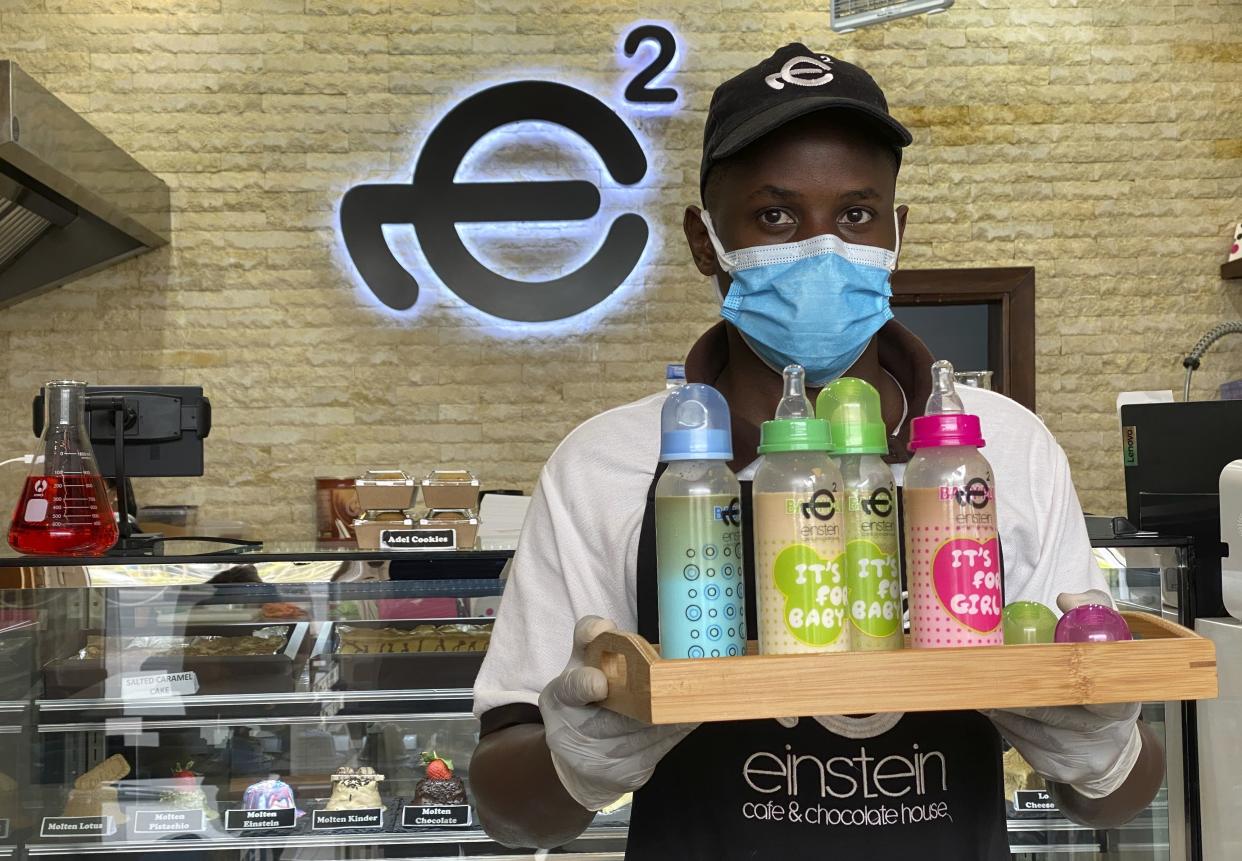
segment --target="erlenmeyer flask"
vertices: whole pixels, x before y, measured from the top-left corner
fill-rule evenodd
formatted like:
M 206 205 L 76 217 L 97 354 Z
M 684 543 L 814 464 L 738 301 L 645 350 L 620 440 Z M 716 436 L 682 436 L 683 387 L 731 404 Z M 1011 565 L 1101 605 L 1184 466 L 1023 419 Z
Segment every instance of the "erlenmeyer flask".
M 9 536 L 10 547 L 22 553 L 49 555 L 97 555 L 111 548 L 119 537 L 117 523 L 90 444 L 85 417 L 85 383 L 70 381 L 53 381 L 45 386 L 46 418 L 43 434 L 34 453 L 34 462 L 13 515 Z

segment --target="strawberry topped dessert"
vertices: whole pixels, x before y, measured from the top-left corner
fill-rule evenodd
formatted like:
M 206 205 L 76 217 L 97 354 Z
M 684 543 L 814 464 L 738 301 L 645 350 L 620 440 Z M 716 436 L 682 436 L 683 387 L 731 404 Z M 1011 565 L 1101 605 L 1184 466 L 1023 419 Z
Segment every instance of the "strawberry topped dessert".
M 414 805 L 461 805 L 467 803 L 464 784 L 460 778 L 454 775 L 452 761 L 441 757 L 433 751 L 422 755 L 426 768 L 426 777 L 418 782 L 415 789 Z
M 209 805 L 202 787 L 203 776 L 193 770 L 194 761 L 187 761 L 183 766 L 179 761 L 172 771 L 171 785 L 161 791 L 159 803 L 179 809 L 190 809 L 203 808 L 207 817 L 214 820 L 219 814 Z

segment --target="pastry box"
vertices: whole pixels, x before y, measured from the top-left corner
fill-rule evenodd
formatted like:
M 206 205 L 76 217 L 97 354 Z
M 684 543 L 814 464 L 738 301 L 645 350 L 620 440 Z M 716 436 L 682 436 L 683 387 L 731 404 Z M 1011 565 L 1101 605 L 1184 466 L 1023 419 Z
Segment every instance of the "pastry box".
M 119 696 L 121 675 L 194 672 L 199 694 L 274 693 L 294 691 L 296 658 L 310 626 L 304 622 L 192 625 L 174 633 L 156 636 L 108 635 L 98 630 L 83 630 L 77 652 L 44 665 L 42 672 L 46 698 L 95 698 Z
M 317 639 L 311 664 L 313 684 L 324 676 L 333 677 L 332 687 L 338 690 L 387 690 L 416 688 L 472 688 L 490 639 L 492 620 L 486 619 L 435 620 L 382 620 L 341 622 L 324 625 Z
M 467 510 L 430 510 L 418 523 L 418 528 L 423 530 L 434 529 L 452 529 L 455 535 L 455 548 L 460 549 L 473 549 L 476 543 L 479 525 L 479 519 Z
M 1148 614 L 1123 613 L 1136 639 L 1127 642 L 1045 644 L 794 655 L 765 655 L 685 660 L 663 660 L 655 647 L 636 634 L 613 631 L 600 636 L 587 649 L 587 663 L 603 670 L 609 681 L 607 708 L 652 724 L 690 723 L 815 715 L 1008 708 L 1119 702 L 1211 699 L 1218 694 L 1214 643 L 1183 627 Z
M 355 488 L 361 508 L 365 511 L 379 510 L 394 511 L 403 511 L 413 507 L 418 487 L 414 478 L 399 470 L 369 470 L 355 481 Z
M 429 510 L 472 510 L 477 508 L 480 484 L 476 476 L 467 470 L 457 469 L 438 469 L 432 471 L 421 483 L 424 503 Z

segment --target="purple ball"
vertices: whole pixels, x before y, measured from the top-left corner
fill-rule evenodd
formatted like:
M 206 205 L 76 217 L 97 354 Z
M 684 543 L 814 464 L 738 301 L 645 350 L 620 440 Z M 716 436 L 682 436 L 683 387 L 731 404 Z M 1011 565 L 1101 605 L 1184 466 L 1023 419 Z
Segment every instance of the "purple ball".
M 1057 643 L 1076 642 L 1103 642 L 1132 640 L 1132 636 L 1129 627 L 1121 614 L 1109 607 L 1098 604 L 1085 604 L 1071 610 L 1063 615 L 1056 627 L 1054 638 Z

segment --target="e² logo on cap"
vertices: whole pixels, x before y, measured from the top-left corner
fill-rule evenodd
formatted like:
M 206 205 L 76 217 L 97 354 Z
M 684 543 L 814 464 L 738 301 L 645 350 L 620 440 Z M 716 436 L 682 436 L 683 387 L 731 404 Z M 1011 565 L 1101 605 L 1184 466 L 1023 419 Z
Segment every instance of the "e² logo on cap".
M 460 102 L 428 133 L 418 157 L 410 184 L 361 184 L 348 189 L 340 205 L 340 228 L 347 252 L 370 291 L 388 308 L 406 311 L 418 302 L 419 283 L 394 256 L 383 233 L 384 225 L 412 225 L 427 263 L 447 288 L 471 306 L 496 317 L 511 321 L 544 322 L 572 317 L 604 301 L 631 275 L 646 247 L 650 231 L 643 216 L 628 211 L 615 217 L 597 251 L 577 269 L 547 281 L 527 281 L 506 277 L 480 262 L 463 242 L 457 224 L 575 221 L 593 218 L 601 209 L 600 187 L 586 181 L 457 182 L 456 176 L 465 156 L 480 139 L 502 126 L 531 121 L 553 124 L 575 133 L 599 156 L 609 176 L 620 185 L 634 186 L 646 176 L 649 162 L 634 131 L 609 105 L 587 92 L 567 84 L 544 80 L 517 80 L 485 88 Z M 654 42 L 658 53 L 628 84 L 623 98 L 631 103 L 668 104 L 677 101 L 677 90 L 649 85 L 671 65 L 676 53 L 676 39 L 667 27 L 645 23 L 628 31 L 622 47 L 627 57 L 633 57 L 644 42 Z
M 786 84 L 803 87 L 813 87 L 825 85 L 835 79 L 831 69 L 832 58 L 826 54 L 817 56 L 798 56 L 787 61 L 778 72 L 769 75 L 764 79 L 768 86 L 775 90 L 782 90 Z

